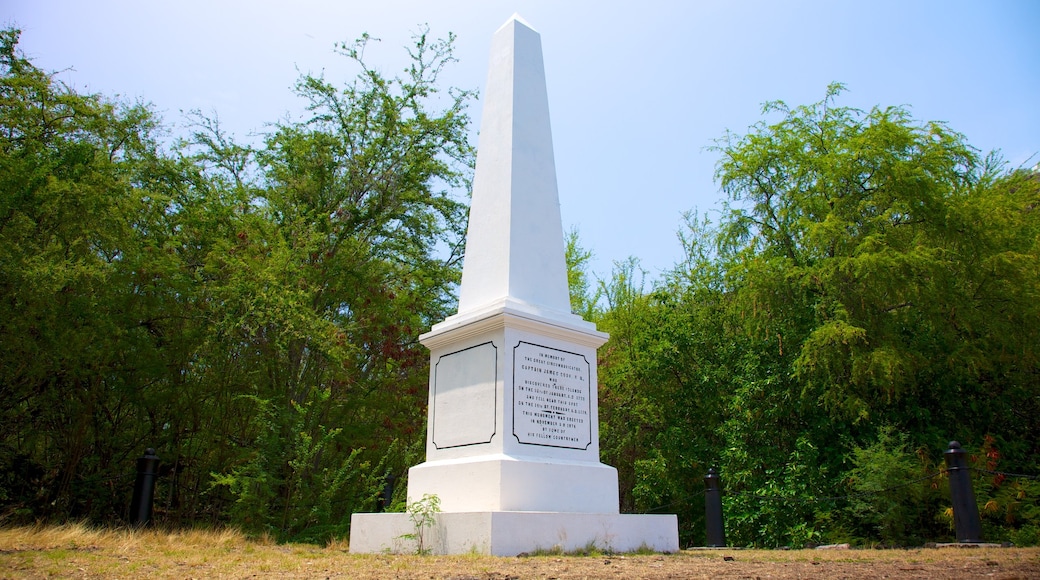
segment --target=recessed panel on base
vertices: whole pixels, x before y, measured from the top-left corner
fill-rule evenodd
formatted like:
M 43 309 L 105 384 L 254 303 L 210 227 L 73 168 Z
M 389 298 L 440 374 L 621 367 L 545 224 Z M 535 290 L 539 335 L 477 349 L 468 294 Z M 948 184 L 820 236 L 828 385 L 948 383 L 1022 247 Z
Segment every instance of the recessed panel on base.
M 441 356 L 435 364 L 433 376 L 433 404 L 431 437 L 435 448 L 440 449 L 490 443 L 496 432 L 496 419 L 497 349 L 491 341 L 482 344 Z

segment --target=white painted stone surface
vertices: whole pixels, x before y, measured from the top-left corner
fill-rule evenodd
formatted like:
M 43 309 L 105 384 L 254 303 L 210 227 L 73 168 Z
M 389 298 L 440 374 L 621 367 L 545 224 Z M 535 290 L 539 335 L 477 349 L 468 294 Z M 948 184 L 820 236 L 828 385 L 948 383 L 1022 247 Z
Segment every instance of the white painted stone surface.
M 488 78 L 484 93 L 484 102 L 458 315 L 464 316 L 490 305 L 510 303 L 515 308 L 550 317 L 571 318 L 548 102 L 539 34 L 514 15 L 493 36 Z
M 677 521 L 674 515 L 620 515 L 617 471 L 600 462 L 596 351 L 609 337 L 569 311 L 569 296 L 548 107 L 539 35 L 515 15 L 495 33 L 487 84 L 458 313 L 437 324 L 419 339 L 431 352 L 430 391 L 426 462 L 409 469 L 408 500 L 413 503 L 429 493 L 440 497 L 440 513 L 428 547 L 441 554 L 474 552 L 509 555 L 557 547 L 572 551 L 594 544 L 601 549 L 621 552 L 647 548 L 665 552 L 678 551 Z M 415 551 L 415 545 L 402 537 L 416 531 L 406 514 L 353 514 L 349 549 L 356 553 Z
M 616 470 L 599 462 L 599 437 L 596 358 L 596 349 L 604 339 L 602 333 L 589 333 L 583 329 L 568 328 L 509 311 L 502 311 L 464 326 L 422 336 L 423 343 L 431 349 L 431 411 L 428 422 L 436 428 L 428 430 L 426 462 L 409 469 L 408 499 L 414 502 L 426 494 L 438 495 L 443 512 L 467 512 L 492 510 L 619 513 L 619 496 Z M 574 417 L 585 420 L 589 435 L 586 445 L 577 447 L 525 442 L 533 439 L 517 435 L 517 415 L 529 410 L 518 404 L 517 389 L 525 386 L 515 380 L 524 357 L 539 351 L 567 353 L 568 360 L 587 361 L 587 414 Z M 439 443 L 441 426 L 435 414 L 440 405 L 436 398 L 440 388 L 438 370 L 445 356 L 452 357 L 457 353 L 476 351 L 488 358 L 474 363 L 483 366 L 493 361 L 496 366 L 496 401 L 492 407 L 476 397 L 453 399 L 453 415 L 482 425 L 493 408 L 494 434 L 488 443 L 448 446 Z M 461 432 L 470 430 L 466 420 L 461 418 L 456 426 Z M 518 427 L 530 428 L 529 418 Z
M 458 353 L 480 346 L 482 359 L 473 363 L 482 365 L 495 364 L 495 404 L 488 406 L 481 397 L 454 398 L 452 416 L 467 417 L 472 421 L 484 423 L 488 412 L 493 409 L 496 434 L 487 445 L 447 446 L 436 441 L 441 436 L 431 430 L 427 439 L 427 460 L 432 461 L 499 454 L 599 463 L 598 401 L 595 392 L 598 379 L 596 367 L 596 348 L 605 341 L 605 334 L 578 328 L 567 328 L 527 314 L 505 309 L 459 327 L 429 333 L 419 338 L 431 351 L 430 393 L 431 399 L 429 423 L 439 429 L 441 425 L 434 414 L 441 404 L 435 399 L 440 388 L 438 371 L 446 355 L 449 359 Z M 514 416 L 518 410 L 523 410 L 516 397 L 518 387 L 523 387 L 523 370 L 516 367 L 517 357 L 537 347 L 547 351 L 564 351 L 570 358 L 588 362 L 588 426 L 591 434 L 589 443 L 584 449 L 522 443 L 524 438 L 515 436 Z M 521 384 L 514 384 L 518 371 L 521 376 Z M 470 428 L 459 424 L 458 429 Z
M 417 501 L 426 493 L 439 496 L 441 512 L 500 511 L 540 511 L 615 514 L 619 512 L 618 478 L 615 468 L 598 463 L 575 462 L 503 455 L 495 455 L 425 462 L 409 470 L 408 501 Z
M 475 553 L 508 556 L 558 548 L 564 551 L 576 551 L 592 546 L 600 550 L 616 552 L 631 552 L 642 549 L 668 553 L 679 551 L 676 515 L 651 515 L 485 511 L 483 512 L 445 513 L 436 515 L 436 523 L 425 532 L 424 547 L 434 554 L 454 554 Z M 415 540 L 403 537 L 416 531 L 407 514 L 353 514 L 351 528 L 367 532 L 351 535 L 350 548 L 351 553 L 415 553 L 417 546 Z
M 489 341 L 441 355 L 431 366 L 431 380 L 434 390 L 430 397 L 429 427 L 430 443 L 438 450 L 490 443 L 496 434 L 498 370 L 497 359 L 497 347 Z

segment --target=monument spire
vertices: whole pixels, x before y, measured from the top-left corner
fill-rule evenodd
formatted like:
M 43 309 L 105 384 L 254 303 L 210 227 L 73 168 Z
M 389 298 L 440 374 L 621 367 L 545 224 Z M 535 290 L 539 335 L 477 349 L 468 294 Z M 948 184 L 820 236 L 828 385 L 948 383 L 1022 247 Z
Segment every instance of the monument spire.
M 515 13 L 494 35 L 483 109 L 459 304 L 459 316 L 500 306 L 509 306 L 551 318 L 570 318 L 569 295 L 549 111 L 540 36 Z

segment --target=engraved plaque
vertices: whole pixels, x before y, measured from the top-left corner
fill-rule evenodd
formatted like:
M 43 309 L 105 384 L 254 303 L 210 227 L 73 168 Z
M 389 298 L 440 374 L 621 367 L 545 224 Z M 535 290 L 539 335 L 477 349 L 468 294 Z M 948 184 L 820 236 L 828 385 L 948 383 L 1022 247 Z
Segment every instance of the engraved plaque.
M 583 355 L 520 341 L 514 349 L 513 433 L 519 443 L 544 446 L 586 450 L 592 442 L 590 364 Z
M 492 342 L 488 342 L 440 357 L 435 365 L 432 427 L 431 436 L 434 446 L 438 449 L 490 443 L 496 432 L 496 417 L 497 349 Z

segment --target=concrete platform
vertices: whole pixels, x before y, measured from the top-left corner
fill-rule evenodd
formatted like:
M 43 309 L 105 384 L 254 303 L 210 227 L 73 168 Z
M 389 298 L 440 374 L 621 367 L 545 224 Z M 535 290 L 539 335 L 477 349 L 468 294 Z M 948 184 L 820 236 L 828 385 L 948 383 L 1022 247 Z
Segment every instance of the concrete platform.
M 556 512 L 461 512 L 436 514 L 436 524 L 425 531 L 424 548 L 434 555 L 475 553 L 502 556 L 512 556 L 544 550 L 560 549 L 565 552 L 594 547 L 600 550 L 621 553 L 647 549 L 657 552 L 669 553 L 679 551 L 676 515 L 570 513 Z M 415 553 L 418 547 L 415 539 L 403 537 L 416 531 L 407 513 L 354 513 L 351 520 L 350 553 Z
M 925 548 L 1001 548 L 1014 547 L 1010 542 L 1000 543 L 974 542 L 952 542 L 948 543 L 929 543 L 925 544 Z

